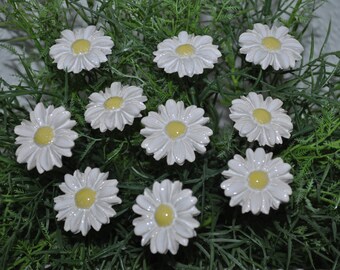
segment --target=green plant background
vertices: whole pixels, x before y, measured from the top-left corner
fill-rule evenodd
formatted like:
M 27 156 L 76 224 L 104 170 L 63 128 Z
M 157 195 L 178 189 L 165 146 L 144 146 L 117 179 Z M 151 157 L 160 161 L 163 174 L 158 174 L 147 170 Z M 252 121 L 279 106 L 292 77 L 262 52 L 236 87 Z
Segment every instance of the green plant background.
M 238 0 L 208 1 L 167 0 L 163 1 L 145 0 L 125 1 L 121 0 L 101 1 L 102 5 L 96 9 L 89 0 L 89 8 L 81 6 L 78 1 L 46 0 L 7 0 L 0 8 L 5 17 L 0 27 L 18 31 L 20 37 L 4 41 L 0 45 L 18 56 L 25 72 L 20 74 L 20 85 L 11 85 L 0 79 L 0 140 L 1 144 L 0 173 L 0 269 L 265 269 L 270 268 L 339 269 L 339 209 L 340 127 L 339 110 L 340 72 L 339 65 L 328 62 L 329 56 L 340 57 L 340 52 L 312 55 L 295 70 L 281 71 L 265 70 L 244 61 L 244 57 L 239 55 L 238 36 L 257 22 L 270 24 L 277 22 L 290 28 L 292 34 L 298 39 L 303 35 L 315 10 L 321 2 L 312 0 L 282 1 Z M 222 179 L 221 172 L 227 168 L 227 162 L 237 153 L 243 155 L 248 147 L 255 149 L 258 145 L 238 136 L 232 125 L 220 126 L 221 117 L 215 106 L 229 107 L 232 100 L 251 91 L 282 99 L 294 123 L 292 137 L 281 145 L 265 149 L 292 165 L 294 180 L 292 184 L 293 194 L 288 204 L 281 205 L 278 211 L 271 210 L 269 215 L 241 214 L 240 207 L 231 208 L 220 186 Z M 203 107 L 210 118 L 209 126 L 215 131 L 205 155 L 197 155 L 194 163 L 187 162 L 182 166 L 168 166 L 164 160 L 157 162 L 140 147 L 143 137 L 138 133 L 142 127 L 139 119 L 122 131 L 100 133 L 84 121 L 84 113 L 88 95 L 109 86 L 114 81 L 142 87 L 148 99 L 145 115 L 170 98 Z M 186 188 L 191 188 L 198 201 L 200 227 L 195 238 L 191 239 L 188 247 L 180 247 L 177 255 L 152 255 L 148 246 L 140 247 L 141 238 L 134 235 L 132 221 L 136 216 L 131 209 L 136 197 L 155 182 L 166 178 L 181 180 Z M 19 103 L 17 98 L 29 95 L 35 103 L 43 100 L 46 105 L 64 106 L 78 123 L 75 129 L 80 134 L 71 158 L 63 158 L 64 167 L 39 175 L 36 170 L 27 171 L 25 165 L 16 163 L 14 127 L 28 117 L 28 113 Z M 110 173 L 110 178 L 118 179 L 122 204 L 115 206 L 118 214 L 98 232 L 91 230 L 85 238 L 63 230 L 64 222 L 56 222 L 53 198 L 61 194 L 58 185 L 63 181 L 64 175 L 77 169 L 84 170 L 89 165 Z M 49 49 L 64 29 L 73 29 L 75 20 L 70 14 L 75 14 L 90 25 L 100 24 L 105 34 L 111 36 L 115 44 L 108 62 L 89 72 L 85 71 L 75 75 L 58 70 L 49 55 Z M 214 68 L 192 78 L 178 78 L 177 74 L 167 74 L 153 63 L 153 52 L 162 40 L 177 35 L 181 29 L 199 35 L 211 35 L 223 54 Z M 22 46 L 30 42 L 37 49 L 29 54 L 17 53 L 13 42 Z M 36 61 L 43 61 L 44 67 L 36 71 L 31 65 Z M 202 14 L 209 14 L 210 22 L 201 23 Z

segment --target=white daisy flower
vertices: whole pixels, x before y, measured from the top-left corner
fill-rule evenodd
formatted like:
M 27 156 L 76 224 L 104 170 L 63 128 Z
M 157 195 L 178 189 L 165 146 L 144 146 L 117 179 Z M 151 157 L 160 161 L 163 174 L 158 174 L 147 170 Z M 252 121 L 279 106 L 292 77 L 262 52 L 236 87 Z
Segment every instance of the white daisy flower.
M 56 44 L 51 47 L 49 52 L 51 57 L 57 65 L 58 69 L 63 69 L 71 72 L 78 73 L 84 69 L 89 70 L 99 67 L 101 63 L 108 61 L 106 55 L 111 54 L 111 49 L 114 44 L 110 36 L 105 36 L 101 30 L 97 31 L 95 26 L 89 26 L 85 28 L 79 28 L 72 31 L 70 30 L 65 30 L 61 32 L 61 38 L 56 40 Z
M 53 168 L 53 166 L 62 167 L 62 156 L 72 157 L 71 149 L 74 145 L 74 140 L 78 138 L 78 134 L 70 129 L 76 125 L 76 121 L 70 119 L 71 114 L 62 107 L 54 108 L 53 104 L 45 108 L 42 103 L 38 103 L 35 108 L 34 111 L 30 112 L 30 121 L 27 120 L 23 120 L 20 125 L 15 127 L 14 131 L 18 136 L 15 143 L 20 145 L 16 151 L 17 161 L 20 163 L 27 163 L 27 169 L 31 171 L 35 166 L 40 174 Z
M 273 99 L 269 96 L 264 100 L 262 95 L 251 92 L 246 97 L 242 95 L 241 99 L 236 99 L 232 101 L 232 105 L 230 109 L 230 119 L 235 122 L 234 127 L 238 130 L 241 137 L 247 137 L 248 141 L 251 142 L 257 140 L 261 146 L 266 145 L 273 147 L 276 144 L 282 144 L 282 137 L 286 138 L 290 138 L 290 132 L 292 131 L 293 127 L 291 119 L 281 107 L 283 103 L 280 99 Z
M 105 88 L 105 94 L 102 90 L 98 93 L 94 93 L 89 96 L 90 102 L 87 106 L 87 109 L 85 113 L 85 118 L 86 122 L 91 123 L 91 126 L 94 130 L 99 128 L 101 132 L 105 132 L 107 129 L 111 131 L 116 128 L 121 131 L 123 130 L 126 124 L 131 125 L 133 124 L 134 118 L 143 116 L 139 113 L 146 108 L 143 102 L 147 101 L 146 97 L 142 95 L 144 91 L 140 88 L 135 86 L 122 86 L 120 82 L 113 82 L 110 88 Z
M 190 189 L 182 189 L 182 183 L 178 181 L 172 182 L 167 179 L 160 182 L 154 182 L 152 190 L 146 188 L 143 195 L 139 195 L 136 200 L 137 204 L 133 205 L 133 211 L 141 216 L 133 220 L 134 230 L 135 234 L 142 237 L 141 243 L 142 247 L 150 242 L 150 249 L 152 253 L 159 253 L 164 254 L 169 251 L 173 254 L 177 253 L 180 244 L 184 246 L 188 246 L 188 239 L 196 236 L 195 228 L 199 227 L 199 222 L 192 217 L 200 213 L 195 206 L 197 198 L 193 196 Z
M 257 148 L 255 152 L 248 148 L 246 151 L 246 159 L 236 154 L 233 159 L 228 162 L 229 170 L 222 172 L 222 175 L 228 179 L 221 183 L 221 188 L 224 189 L 225 196 L 231 197 L 230 206 L 232 207 L 238 204 L 242 206 L 242 214 L 250 211 L 254 214 L 263 213 L 268 214 L 271 206 L 274 209 L 278 209 L 281 202 L 289 202 L 289 197 L 292 193 L 291 187 L 288 184 L 292 182 L 293 177 L 289 172 L 292 167 L 288 164 L 283 162 L 281 158 L 272 159 L 272 153 L 266 154 L 263 148 Z
M 261 65 L 262 69 L 266 69 L 270 65 L 276 70 L 282 69 L 295 68 L 295 62 L 301 59 L 301 54 L 304 49 L 300 43 L 288 33 L 289 29 L 283 26 L 279 27 L 273 26 L 271 29 L 266 25 L 258 23 L 254 25 L 254 30 L 248 30 L 244 33 L 240 35 L 239 39 L 240 47 L 241 45 L 240 53 L 246 54 L 246 61 Z
M 181 31 L 178 36 L 171 39 L 167 39 L 157 45 L 158 50 L 152 53 L 156 56 L 153 61 L 156 62 L 159 68 L 164 68 L 166 73 L 171 73 L 178 72 L 179 77 L 187 76 L 191 77 L 196 74 L 202 74 L 204 68 L 213 68 L 218 59 L 221 55 L 217 45 L 212 44 L 213 39 L 209 36 L 199 36 L 189 35 L 186 31 Z
M 210 142 L 209 136 L 213 134 L 212 130 L 204 125 L 209 121 L 209 117 L 203 117 L 205 111 L 201 108 L 198 108 L 194 105 L 185 108 L 183 101 L 176 102 L 170 98 L 165 105 L 158 106 L 158 113 L 154 112 L 149 112 L 148 116 L 141 119 L 141 121 L 145 128 L 141 130 L 141 134 L 146 137 L 141 146 L 146 149 L 147 154 L 153 154 L 155 159 L 159 160 L 167 155 L 167 164 L 172 166 L 175 162 L 182 166 L 185 160 L 192 162 L 195 160 L 195 150 L 201 154 L 206 152 L 205 146 Z
M 123 201 L 117 196 L 118 190 L 117 186 L 118 182 L 116 179 L 107 180 L 109 173 L 101 173 L 99 169 L 87 167 L 83 173 L 78 170 L 75 171 L 73 175 L 67 174 L 65 176 L 65 182 L 59 185 L 59 187 L 65 194 L 54 198 L 55 205 L 54 208 L 58 212 L 57 217 L 58 221 L 65 219 L 64 230 L 76 233 L 81 232 L 84 237 L 92 227 L 97 231 L 99 231 L 102 225 L 110 222 L 110 217 L 116 216 L 116 212 L 112 207 L 112 205 L 119 204 Z

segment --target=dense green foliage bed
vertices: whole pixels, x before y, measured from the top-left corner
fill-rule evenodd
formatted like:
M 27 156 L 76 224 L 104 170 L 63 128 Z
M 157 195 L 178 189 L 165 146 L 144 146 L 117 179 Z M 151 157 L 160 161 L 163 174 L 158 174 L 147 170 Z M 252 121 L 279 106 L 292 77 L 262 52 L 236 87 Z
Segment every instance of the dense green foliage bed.
M 265 70 L 244 61 L 244 56 L 239 55 L 238 36 L 257 22 L 271 25 L 275 21 L 286 26 L 297 39 L 301 39 L 319 2 L 311 0 L 285 1 L 236 0 L 224 1 L 156 1 L 150 0 L 128 1 L 118 0 L 104 1 L 98 9 L 82 7 L 78 1 L 6 0 L 0 7 L 6 18 L 1 27 L 18 31 L 18 37 L 4 42 L 0 45 L 20 57 L 20 63 L 24 68 L 19 85 L 11 85 L 0 79 L 0 140 L 1 144 L 0 173 L 0 269 L 240 269 L 293 268 L 318 269 L 339 269 L 339 235 L 340 122 L 339 115 L 340 65 L 328 62 L 330 56 L 339 57 L 340 52 L 311 55 L 294 70 L 283 71 Z M 281 205 L 278 211 L 271 210 L 269 215 L 242 214 L 240 207 L 231 207 L 220 186 L 222 179 L 221 172 L 227 168 L 227 163 L 236 153 L 243 155 L 247 147 L 256 148 L 258 143 L 249 144 L 245 138 L 241 138 L 231 124 L 220 127 L 221 116 L 216 109 L 216 104 L 229 109 L 232 100 L 251 91 L 281 99 L 293 120 L 294 128 L 291 138 L 272 148 L 266 146 L 266 151 L 283 158 L 285 162 L 291 164 L 294 180 L 291 186 L 293 190 L 289 203 Z M 139 132 L 142 126 L 137 118 L 132 126 L 126 126 L 123 132 L 116 131 L 103 133 L 92 129 L 83 119 L 88 94 L 109 86 L 114 81 L 141 86 L 148 99 L 143 116 L 170 98 L 203 107 L 210 118 L 209 126 L 214 132 L 206 154 L 196 156 L 196 162 L 169 166 L 164 159 L 157 162 L 140 147 L 143 138 Z M 155 182 L 166 178 L 179 179 L 187 187 L 192 189 L 198 200 L 200 226 L 197 230 L 197 237 L 190 239 L 189 247 L 180 247 L 177 255 L 152 255 L 148 246 L 140 247 L 141 238 L 134 235 L 132 221 L 136 216 L 131 209 L 137 195 Z M 79 134 L 72 158 L 63 158 L 64 167 L 40 175 L 35 169 L 27 172 L 25 164 L 16 163 L 14 127 L 29 116 L 17 99 L 28 94 L 35 103 L 41 100 L 47 105 L 64 106 L 78 123 L 75 129 Z M 64 222 L 56 222 L 53 198 L 61 194 L 58 185 L 64 180 L 64 175 L 78 169 L 83 170 L 88 166 L 97 167 L 119 180 L 120 197 L 123 203 L 114 207 L 119 214 L 98 232 L 91 230 L 86 237 L 63 231 Z M 115 45 L 107 63 L 102 64 L 100 68 L 75 74 L 58 70 L 48 53 L 62 30 L 74 28 L 74 14 L 90 25 L 101 23 L 105 34 L 112 37 Z M 177 74 L 167 74 L 152 61 L 157 44 L 167 38 L 177 35 L 181 29 L 199 35 L 210 34 L 223 54 L 213 70 L 206 70 L 204 74 L 180 79 Z M 21 47 L 30 43 L 36 50 L 25 47 L 26 53 L 17 53 L 14 42 Z M 42 61 L 45 66 L 38 70 L 31 67 L 34 61 Z

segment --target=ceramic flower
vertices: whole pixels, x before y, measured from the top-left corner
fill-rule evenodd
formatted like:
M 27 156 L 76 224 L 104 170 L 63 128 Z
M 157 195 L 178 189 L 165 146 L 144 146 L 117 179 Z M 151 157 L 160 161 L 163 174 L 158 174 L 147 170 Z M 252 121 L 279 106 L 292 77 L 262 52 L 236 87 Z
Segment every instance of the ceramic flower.
M 87 106 L 87 109 L 85 113 L 85 120 L 90 123 L 92 128 L 97 129 L 99 128 L 101 132 L 105 132 L 107 130 L 113 130 L 116 128 L 121 131 L 123 130 L 126 124 L 131 125 L 136 117 L 141 117 L 140 112 L 146 108 L 144 102 L 148 99 L 143 95 L 143 91 L 141 88 L 134 86 L 122 86 L 120 82 L 113 82 L 110 88 L 106 88 L 104 93 L 102 90 L 98 93 L 93 93 L 89 96 L 90 102 Z
M 267 25 L 256 23 L 253 30 L 248 30 L 239 36 L 239 43 L 241 48 L 239 53 L 246 54 L 246 61 L 261 65 L 262 69 L 266 69 L 270 65 L 276 70 L 283 69 L 294 68 L 297 60 L 302 59 L 301 54 L 304 49 L 300 43 L 288 33 L 289 29 L 283 26 L 279 27 L 274 26 L 270 29 Z
M 187 76 L 191 77 L 196 74 L 202 74 L 204 68 L 213 68 L 218 59 L 221 55 L 217 45 L 212 44 L 213 39 L 209 36 L 199 36 L 189 35 L 187 32 L 183 31 L 179 33 L 178 37 L 169 38 L 158 44 L 157 48 L 158 50 L 153 53 L 155 55 L 154 62 L 156 62 L 159 68 L 164 68 L 166 73 L 171 73 L 178 72 L 179 77 Z
M 137 214 L 142 216 L 133 220 L 134 230 L 135 234 L 142 237 L 141 243 L 142 247 L 150 242 L 150 249 L 152 253 L 159 253 L 164 254 L 169 251 L 173 254 L 177 253 L 180 244 L 184 246 L 188 246 L 188 239 L 196 236 L 195 228 L 199 227 L 199 222 L 192 217 L 200 213 L 195 206 L 197 201 L 196 197 L 192 196 L 192 191 L 189 189 L 182 189 L 182 183 L 178 181 L 172 182 L 167 179 L 160 182 L 154 182 L 152 190 L 146 188 L 143 195 L 139 195 L 136 200 L 137 204 L 133 205 L 133 211 Z
M 30 121 L 26 120 L 23 120 L 20 125 L 15 127 L 14 132 L 18 135 L 15 143 L 20 145 L 16 151 L 17 161 L 20 163 L 27 163 L 27 169 L 31 171 L 35 166 L 40 174 L 53 168 L 53 166 L 62 167 L 62 156 L 72 157 L 71 149 L 74 145 L 74 141 L 78 136 L 77 132 L 70 130 L 76 125 L 76 121 L 70 119 L 71 114 L 62 107 L 55 108 L 51 105 L 46 108 L 42 103 L 38 103 L 35 108 L 30 114 Z
M 85 28 L 79 28 L 72 31 L 70 30 L 65 30 L 61 32 L 61 38 L 56 40 L 56 44 L 51 47 L 49 52 L 51 57 L 57 65 L 58 69 L 63 69 L 69 72 L 78 73 L 85 69 L 86 70 L 90 70 L 94 68 L 98 68 L 100 64 L 108 60 L 106 55 L 111 54 L 111 49 L 114 44 L 109 36 L 104 36 L 103 32 L 96 30 L 96 26 L 89 26 Z
M 230 206 L 241 205 L 242 207 L 242 214 L 250 211 L 254 214 L 263 213 L 268 214 L 271 206 L 274 209 L 278 209 L 281 202 L 289 202 L 289 197 L 292 193 L 291 187 L 288 184 L 292 182 L 293 177 L 289 172 L 292 167 L 288 164 L 283 162 L 281 158 L 272 159 L 272 153 L 266 154 L 263 148 L 258 148 L 254 151 L 248 148 L 246 151 L 246 159 L 236 154 L 233 159 L 228 162 L 229 170 L 222 172 L 222 175 L 228 179 L 221 183 L 221 187 L 224 191 L 225 195 L 231 197 Z
M 112 205 L 120 204 L 123 201 L 117 196 L 118 190 L 117 185 L 118 181 L 115 179 L 111 179 L 107 180 L 109 173 L 101 173 L 99 169 L 87 167 L 83 173 L 78 170 L 75 171 L 73 175 L 67 174 L 65 176 L 65 182 L 59 185 L 59 187 L 64 194 L 54 198 L 55 205 L 54 208 L 58 212 L 57 217 L 58 221 L 65 219 L 64 230 L 76 233 L 81 232 L 84 237 L 92 227 L 97 231 L 99 231 L 102 225 L 110 222 L 110 218 L 116 215 L 115 211 L 112 207 Z
M 185 109 L 183 101 L 176 102 L 170 98 L 165 105 L 158 106 L 158 113 L 154 112 L 149 112 L 148 116 L 141 119 L 141 123 L 146 127 L 140 131 L 141 134 L 146 137 L 141 146 L 146 149 L 147 154 L 152 154 L 157 161 L 166 156 L 168 165 L 173 165 L 175 162 L 182 166 L 185 160 L 192 162 L 195 160 L 195 151 L 201 154 L 205 152 L 206 150 L 205 146 L 210 142 L 209 136 L 213 134 L 212 130 L 204 125 L 209 121 L 209 118 L 203 117 L 204 113 L 204 110 L 193 105 L 186 108 Z
M 236 99 L 232 101 L 232 105 L 230 109 L 230 119 L 235 122 L 234 127 L 238 130 L 241 137 L 247 137 L 248 141 L 251 142 L 257 140 L 261 146 L 263 145 L 274 146 L 274 144 L 282 144 L 282 138 L 290 138 L 290 133 L 293 127 L 291 119 L 281 107 L 283 103 L 280 99 L 273 99 L 269 96 L 264 100 L 262 95 L 251 92 L 246 96 L 242 96 L 241 99 Z

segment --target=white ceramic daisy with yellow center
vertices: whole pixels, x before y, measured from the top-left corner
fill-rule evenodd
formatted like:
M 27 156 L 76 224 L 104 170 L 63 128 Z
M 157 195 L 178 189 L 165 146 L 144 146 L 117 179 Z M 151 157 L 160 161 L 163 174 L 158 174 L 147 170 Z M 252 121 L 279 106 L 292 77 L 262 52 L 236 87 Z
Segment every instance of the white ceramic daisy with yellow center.
M 205 67 L 206 68 L 212 69 L 217 60 L 221 55 L 217 45 L 212 45 L 212 38 L 206 35 L 202 36 L 189 35 L 185 30 L 179 33 L 178 37 L 174 37 L 170 39 L 167 39 L 158 44 L 157 48 L 158 50 L 153 53 L 155 55 L 154 62 L 156 62 L 159 68 L 164 68 L 166 73 L 171 73 L 178 72 L 179 77 L 187 76 L 191 77 L 196 74 L 202 74 Z
M 222 172 L 222 175 L 228 179 L 222 182 L 221 187 L 224 191 L 225 195 L 231 197 L 230 206 L 241 205 L 242 207 L 242 214 L 250 211 L 254 214 L 263 213 L 268 214 L 271 206 L 274 209 L 278 209 L 281 202 L 289 202 L 289 197 L 292 193 L 291 187 L 288 184 L 292 182 L 293 177 L 289 172 L 292 167 L 288 164 L 283 162 L 282 158 L 276 158 L 272 159 L 272 153 L 266 154 L 263 148 L 258 148 L 254 151 L 248 148 L 246 151 L 246 159 L 236 154 L 233 159 L 228 162 L 229 170 Z
M 262 69 L 266 69 L 270 65 L 276 70 L 283 69 L 294 68 L 297 61 L 301 59 L 301 54 L 304 49 L 300 43 L 288 33 L 289 29 L 283 26 L 278 27 L 274 26 L 270 28 L 266 25 L 260 23 L 256 23 L 253 30 L 248 30 L 239 36 L 239 43 L 241 48 L 239 53 L 246 54 L 246 61 L 261 65 Z
M 257 140 L 261 146 L 266 145 L 273 147 L 276 144 L 282 144 L 282 138 L 290 138 L 290 132 L 292 131 L 293 127 L 291 119 L 281 107 L 283 103 L 280 99 L 273 99 L 269 96 L 264 100 L 262 95 L 251 92 L 246 96 L 242 96 L 241 99 L 236 99 L 232 101 L 232 105 L 230 109 L 230 119 L 235 122 L 234 127 L 238 130 L 241 137 L 247 137 L 248 141 L 251 142 Z
M 96 30 L 96 26 L 89 26 L 85 28 L 79 28 L 72 31 L 70 30 L 65 30 L 61 32 L 61 38 L 56 40 L 56 44 L 51 47 L 49 52 L 51 57 L 57 65 L 58 69 L 65 70 L 69 72 L 78 73 L 83 70 L 90 70 L 99 67 L 101 63 L 108 61 L 106 55 L 111 54 L 111 49 L 114 44 L 110 36 L 104 36 L 103 32 Z
M 112 205 L 120 204 L 123 201 L 117 196 L 118 190 L 117 186 L 118 182 L 116 179 L 107 179 L 109 173 L 101 173 L 99 169 L 87 167 L 83 173 L 78 170 L 75 171 L 73 175 L 67 174 L 65 176 L 65 182 L 59 185 L 60 189 L 66 194 L 54 198 L 55 205 L 54 208 L 58 212 L 57 217 L 58 221 L 65 219 L 64 230 L 76 233 L 81 232 L 84 237 L 92 227 L 97 231 L 99 231 L 102 225 L 110 222 L 110 217 L 116 216 L 116 212 L 112 207 Z
M 90 102 L 87 106 L 87 109 L 85 113 L 85 120 L 89 123 L 93 129 L 100 129 L 101 133 L 107 130 L 113 130 L 116 128 L 121 131 L 123 130 L 125 125 L 133 125 L 134 118 L 143 116 L 139 113 L 147 107 L 143 104 L 148 99 L 143 95 L 143 91 L 141 88 L 134 86 L 122 86 L 120 82 L 113 82 L 110 88 L 106 88 L 104 93 L 102 90 L 98 93 L 93 93 L 89 96 Z
M 136 200 L 137 204 L 133 205 L 133 211 L 137 214 L 142 216 L 133 220 L 134 230 L 135 234 L 142 237 L 141 245 L 144 246 L 150 242 L 150 249 L 152 253 L 159 253 L 164 254 L 169 251 L 173 254 L 177 253 L 180 244 L 184 246 L 188 246 L 188 239 L 196 236 L 195 228 L 199 227 L 199 222 L 192 217 L 200 213 L 195 206 L 197 198 L 193 196 L 191 189 L 182 189 L 182 183 L 178 181 L 172 182 L 167 179 L 160 182 L 154 182 L 152 190 L 146 188 L 143 195 L 139 195 Z
M 20 163 L 27 163 L 27 169 L 30 170 L 36 167 L 39 173 L 51 170 L 53 166 L 62 167 L 62 156 L 72 157 L 71 149 L 74 145 L 74 140 L 78 138 L 78 134 L 74 131 L 70 130 L 76 125 L 76 121 L 70 119 L 71 114 L 62 107 L 55 108 L 51 105 L 46 108 L 42 103 L 38 103 L 35 108 L 34 111 L 30 112 L 30 121 L 26 120 L 23 120 L 20 125 L 15 127 L 14 132 L 18 135 L 15 143 L 20 145 L 16 151 L 17 161 Z
M 168 165 L 172 165 L 176 163 L 182 166 L 185 160 L 192 162 L 195 160 L 195 151 L 201 154 L 205 153 L 206 149 L 206 145 L 210 142 L 209 136 L 213 134 L 212 130 L 204 125 L 209 121 L 209 117 L 203 117 L 205 111 L 201 108 L 198 108 L 194 105 L 185 108 L 183 101 L 176 102 L 170 98 L 165 105 L 158 106 L 158 113 L 154 112 L 149 112 L 148 116 L 141 119 L 141 121 L 145 128 L 141 130 L 141 134 L 146 137 L 141 146 L 146 149 L 147 154 L 152 154 L 157 161 L 166 156 Z

